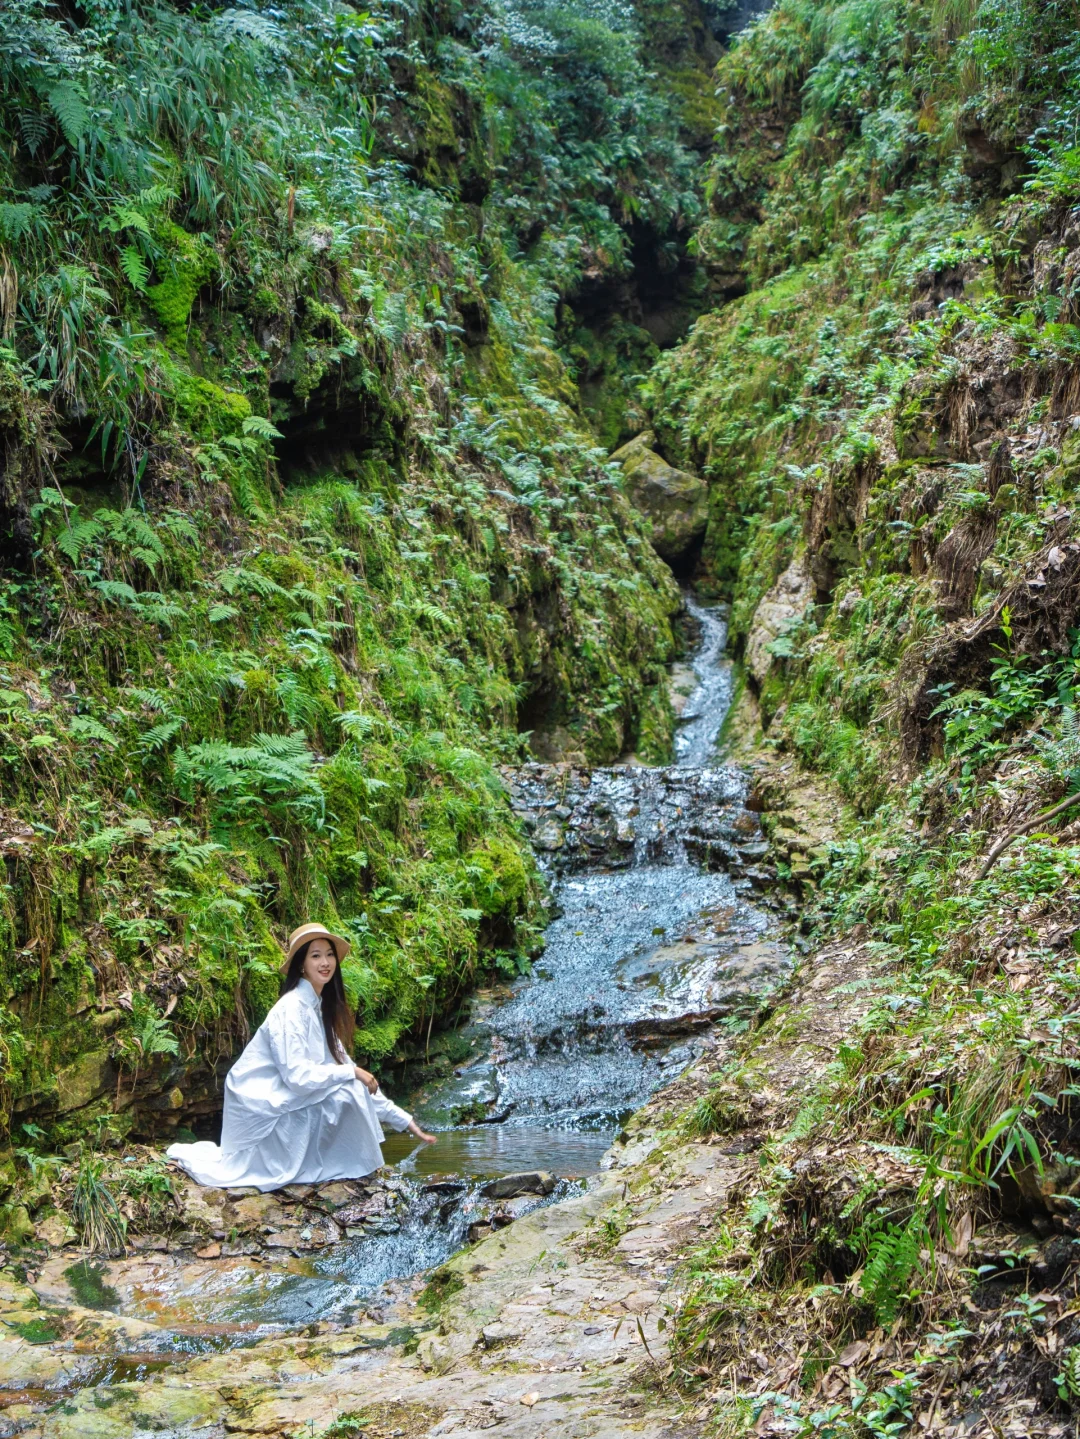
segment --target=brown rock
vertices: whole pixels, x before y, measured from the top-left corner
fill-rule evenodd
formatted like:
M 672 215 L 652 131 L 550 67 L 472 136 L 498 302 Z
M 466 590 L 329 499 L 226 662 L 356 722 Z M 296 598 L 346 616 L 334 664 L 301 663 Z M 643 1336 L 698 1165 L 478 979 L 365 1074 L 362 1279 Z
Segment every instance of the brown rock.
M 222 1252 L 222 1247 L 220 1243 L 214 1242 L 204 1247 L 195 1251 L 196 1257 L 202 1259 L 215 1259 L 221 1256 Z

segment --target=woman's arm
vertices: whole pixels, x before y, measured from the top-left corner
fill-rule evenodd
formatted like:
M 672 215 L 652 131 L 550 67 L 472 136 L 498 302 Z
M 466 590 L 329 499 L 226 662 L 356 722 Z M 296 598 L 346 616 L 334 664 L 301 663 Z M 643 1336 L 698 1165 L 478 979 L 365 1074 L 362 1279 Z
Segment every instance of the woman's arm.
M 372 1097 L 373 1104 L 377 1117 L 391 1128 L 400 1132 L 407 1130 L 426 1143 L 435 1143 L 436 1136 L 423 1131 L 408 1112 L 397 1105 L 386 1096 L 377 1088 Z
M 319 1047 L 315 1050 L 309 1036 L 309 1029 L 302 1017 L 292 1011 L 292 1006 L 283 1004 L 268 1015 L 267 1032 L 272 1057 L 284 1083 L 294 1094 L 314 1098 L 356 1078 L 352 1063 L 325 1063 L 320 1056 L 325 1052 L 321 1033 Z

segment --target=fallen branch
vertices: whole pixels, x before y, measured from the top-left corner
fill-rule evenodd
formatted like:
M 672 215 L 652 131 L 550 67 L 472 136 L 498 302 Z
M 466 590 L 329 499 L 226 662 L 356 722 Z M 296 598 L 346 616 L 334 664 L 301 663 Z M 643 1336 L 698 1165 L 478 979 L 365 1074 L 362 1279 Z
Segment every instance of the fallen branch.
M 1080 793 L 1074 793 L 1047 810 L 1042 812 L 1006 833 L 993 845 L 975 879 L 976 883 L 984 879 L 1000 856 L 1013 842 L 1069 808 L 1080 803 Z

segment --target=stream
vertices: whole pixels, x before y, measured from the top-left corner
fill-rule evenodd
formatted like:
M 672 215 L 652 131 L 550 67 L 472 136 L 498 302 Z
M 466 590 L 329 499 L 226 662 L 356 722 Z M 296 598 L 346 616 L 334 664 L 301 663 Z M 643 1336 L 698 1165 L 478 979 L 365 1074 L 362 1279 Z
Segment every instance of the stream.
M 476 996 L 459 1038 L 469 1055 L 449 1078 L 424 1086 L 407 1099 L 421 1123 L 440 1131 L 437 1145 L 425 1147 L 406 1135 L 390 1135 L 383 1150 L 387 1169 L 372 1183 L 293 1187 L 282 1196 L 220 1195 L 233 1214 L 257 1211 L 264 1240 L 249 1245 L 224 1239 L 212 1255 L 164 1242 L 96 1268 L 101 1309 L 149 1326 L 128 1342 L 127 1371 L 138 1373 L 180 1353 L 251 1343 L 263 1335 L 315 1324 L 337 1326 L 364 1317 L 393 1324 L 429 1270 L 477 1236 L 577 1190 L 599 1172 L 627 1117 L 711 1045 L 714 1024 L 749 1011 L 783 976 L 788 961 L 757 892 L 767 881 L 758 818 L 745 807 L 747 779 L 738 767 L 711 763 L 733 690 L 724 611 L 685 599 L 699 636 L 694 656 L 673 677 L 680 712 L 673 765 L 656 768 L 629 763 L 600 768 L 532 763 L 505 772 L 505 781 L 550 886 L 554 915 L 535 971 L 509 987 Z M 36 1292 L 48 1302 L 89 1302 L 73 1282 L 70 1257 L 57 1256 L 40 1274 Z M 542 1171 L 529 1185 L 504 1177 Z M 88 1369 L 76 1382 L 103 1382 Z M 504 1193 L 489 1192 L 501 1176 Z

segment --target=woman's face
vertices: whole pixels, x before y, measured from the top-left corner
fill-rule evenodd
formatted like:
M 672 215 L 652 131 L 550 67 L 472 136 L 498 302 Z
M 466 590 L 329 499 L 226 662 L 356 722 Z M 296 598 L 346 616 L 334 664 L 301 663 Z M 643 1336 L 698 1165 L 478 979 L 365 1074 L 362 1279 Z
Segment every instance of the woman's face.
M 332 978 L 337 966 L 337 959 L 331 943 L 324 939 L 315 939 L 310 943 L 302 969 L 302 974 L 319 994 L 327 982 Z

